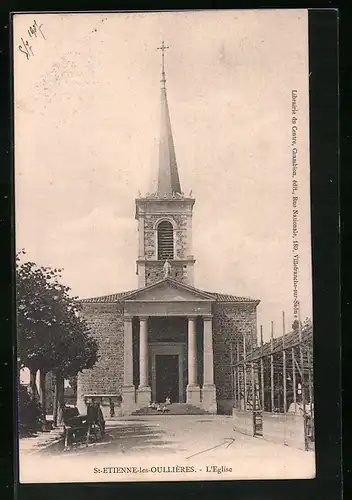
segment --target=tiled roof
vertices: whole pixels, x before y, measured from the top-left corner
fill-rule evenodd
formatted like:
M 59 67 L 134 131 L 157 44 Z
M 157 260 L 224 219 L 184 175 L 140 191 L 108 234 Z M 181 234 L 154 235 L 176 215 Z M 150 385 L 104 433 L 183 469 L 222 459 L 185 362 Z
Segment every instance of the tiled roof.
M 271 341 L 264 343 L 262 347 L 260 346 L 255 348 L 252 353 L 251 353 L 246 356 L 246 360 L 249 361 L 257 359 L 263 356 L 267 356 L 271 354 L 282 352 L 284 345 L 285 349 L 290 348 L 295 346 L 299 344 L 299 332 L 296 330 L 286 333 L 284 337 L 282 336 L 273 339 L 273 348 L 271 352 Z M 302 344 L 308 344 L 312 342 L 313 334 L 313 330 L 312 326 L 302 329 Z
M 237 296 L 226 294 L 216 293 L 210 292 L 216 299 L 216 301 L 221 302 L 258 302 L 259 304 L 259 300 L 254 299 L 246 297 Z
M 141 288 L 137 289 L 108 295 L 96 297 L 81 299 L 80 302 L 85 303 L 116 303 L 120 301 L 124 297 L 128 295 L 143 289 Z M 259 301 L 254 299 L 226 294 L 215 293 L 202 290 L 198 290 L 198 291 L 210 294 L 215 298 L 217 302 L 246 302 L 250 303 L 257 302 L 259 303 Z
M 89 298 L 81 299 L 80 302 L 85 303 L 115 303 L 127 295 L 136 291 L 138 290 L 131 290 L 129 291 L 121 292 L 109 295 L 102 296 Z

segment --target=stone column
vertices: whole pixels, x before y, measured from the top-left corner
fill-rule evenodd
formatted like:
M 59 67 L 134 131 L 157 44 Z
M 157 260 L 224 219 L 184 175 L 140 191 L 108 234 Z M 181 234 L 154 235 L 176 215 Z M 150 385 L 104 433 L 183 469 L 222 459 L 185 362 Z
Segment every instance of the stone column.
M 139 387 L 145 387 L 149 385 L 148 382 L 148 322 L 147 318 L 142 318 L 141 316 L 140 321 L 140 364 L 140 380 Z
M 188 318 L 188 385 L 192 386 L 197 385 L 197 357 L 196 334 L 196 318 L 190 317 L 192 318 Z
M 132 317 L 125 316 L 124 319 L 124 381 L 122 391 L 122 408 L 124 413 L 129 413 L 136 408 L 135 399 L 135 388 L 133 382 L 133 349 L 132 326 Z
M 210 315 L 203 318 L 203 323 L 204 327 L 203 334 L 203 354 L 204 354 L 203 371 L 202 404 L 203 409 L 211 413 L 217 413 L 216 392 L 216 387 L 214 383 L 214 372 L 213 349 L 212 320 L 212 316 Z
M 151 389 L 149 383 L 148 353 L 148 317 L 140 317 L 140 330 L 139 334 L 140 346 L 140 357 L 139 361 L 140 371 L 140 377 L 137 395 L 137 402 L 139 407 L 147 406 L 151 400 Z
M 192 404 L 198 406 L 200 405 L 200 388 L 198 384 L 197 377 L 197 356 L 196 333 L 196 317 L 188 317 L 188 374 L 187 397 L 187 403 Z

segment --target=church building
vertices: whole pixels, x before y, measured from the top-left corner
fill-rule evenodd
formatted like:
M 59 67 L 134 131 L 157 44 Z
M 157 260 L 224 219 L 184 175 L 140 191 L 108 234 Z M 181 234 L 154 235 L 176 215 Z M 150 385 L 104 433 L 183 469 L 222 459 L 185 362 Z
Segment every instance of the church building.
M 167 47 L 162 43 L 161 112 L 157 188 L 155 192 L 138 196 L 135 202 L 135 216 L 138 226 L 138 238 L 137 281 L 135 289 L 82 300 L 82 315 L 88 323 L 99 345 L 99 359 L 94 367 L 79 374 L 77 388 L 77 407 L 84 412 L 87 399 L 94 396 L 101 399 L 104 412 L 108 412 L 110 401 L 120 402 L 122 414 L 128 414 L 148 406 L 150 402 L 165 402 L 167 397 L 174 403 L 187 404 L 187 408 L 201 409 L 211 413 L 232 411 L 233 390 L 232 371 L 233 354 L 244 341 L 250 345 L 256 345 L 257 313 L 258 300 L 198 289 L 194 281 L 194 267 L 196 262 L 192 247 L 192 216 L 195 203 L 194 197 L 185 195 L 181 188 L 169 113 L 164 66 L 164 51 Z

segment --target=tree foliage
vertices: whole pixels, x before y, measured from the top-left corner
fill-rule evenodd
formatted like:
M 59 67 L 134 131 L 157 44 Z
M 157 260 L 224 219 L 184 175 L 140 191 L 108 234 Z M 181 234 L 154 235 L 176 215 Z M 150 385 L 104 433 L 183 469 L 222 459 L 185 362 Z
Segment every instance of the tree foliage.
M 26 386 L 19 386 L 18 403 L 18 415 L 19 433 L 20 437 L 28 436 L 36 432 L 41 429 L 43 423 L 42 418 L 42 410 L 39 404 L 35 399 L 31 397 L 27 390 Z
M 18 339 L 18 360 L 21 367 L 28 367 L 33 374 L 39 369 L 45 372 L 53 370 L 61 372 L 63 376 L 73 376 L 84 369 L 92 367 L 97 360 L 97 343 L 91 335 L 88 325 L 79 315 L 80 305 L 76 298 L 70 295 L 70 288 L 60 283 L 62 269 L 52 269 L 48 267 L 39 267 L 33 262 L 21 262 L 21 257 L 26 253 L 23 251 L 17 255 L 16 270 L 17 331 Z

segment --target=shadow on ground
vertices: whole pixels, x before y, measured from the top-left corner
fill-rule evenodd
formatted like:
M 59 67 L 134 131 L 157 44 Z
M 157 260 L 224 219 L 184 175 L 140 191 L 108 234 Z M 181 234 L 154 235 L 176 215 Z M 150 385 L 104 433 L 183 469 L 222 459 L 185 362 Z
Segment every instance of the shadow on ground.
M 64 445 L 63 441 L 53 449 L 43 450 L 42 455 L 45 454 L 55 455 L 59 454 L 72 455 L 85 455 L 88 453 L 110 454 L 113 452 L 142 454 L 165 453 L 174 453 L 184 451 L 173 442 L 166 439 L 166 433 L 158 429 L 154 426 L 150 426 L 137 422 L 133 422 L 129 421 L 128 425 L 109 426 L 106 430 L 106 433 L 103 441 L 94 442 L 94 440 L 88 444 L 88 448 L 84 443 L 75 445 L 64 451 Z

